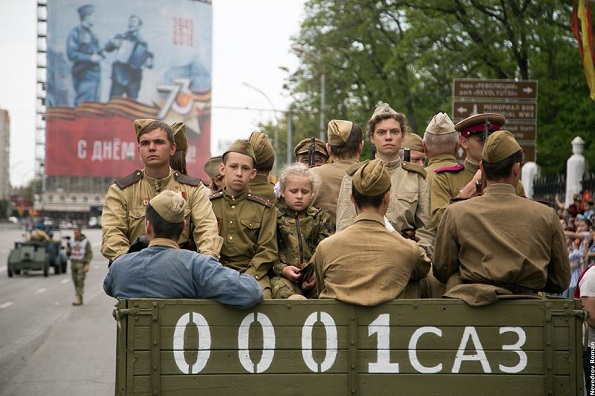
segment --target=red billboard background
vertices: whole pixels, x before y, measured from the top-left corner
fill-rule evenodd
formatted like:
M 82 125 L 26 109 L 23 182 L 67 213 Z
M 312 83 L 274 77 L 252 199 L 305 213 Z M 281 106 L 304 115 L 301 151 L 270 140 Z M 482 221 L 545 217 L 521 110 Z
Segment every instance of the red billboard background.
M 82 176 L 119 178 L 143 167 L 137 151 L 137 144 L 134 126 L 134 118 L 157 118 L 158 108 L 140 105 L 130 98 L 115 98 L 106 104 L 85 102 L 77 108 L 59 107 L 48 108 L 46 142 L 46 175 L 51 176 Z M 188 147 L 186 159 L 188 172 L 192 176 L 204 178 L 203 166 L 210 155 L 210 107 L 201 110 L 196 108 L 196 123 L 186 120 Z M 200 133 L 188 127 L 190 124 L 199 125 Z M 196 99 L 203 95 L 195 95 Z

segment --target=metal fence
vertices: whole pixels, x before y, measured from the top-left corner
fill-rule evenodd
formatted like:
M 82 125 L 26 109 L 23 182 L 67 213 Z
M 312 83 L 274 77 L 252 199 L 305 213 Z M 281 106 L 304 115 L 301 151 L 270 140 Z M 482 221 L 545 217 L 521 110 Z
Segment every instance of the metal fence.
M 566 174 L 549 174 L 551 175 L 546 175 L 535 177 L 533 185 L 533 199 L 538 200 L 545 200 L 551 202 L 555 202 L 555 196 L 558 195 L 558 199 L 563 203 L 564 199 L 566 186 Z
M 533 188 L 534 194 L 533 199 L 538 200 L 544 200 L 554 202 L 557 193 L 560 202 L 565 202 L 566 180 L 566 174 L 551 174 L 549 175 L 539 176 L 534 179 Z M 595 173 L 589 172 L 584 177 L 581 183 L 582 187 L 582 192 L 589 191 L 592 195 L 595 191 Z

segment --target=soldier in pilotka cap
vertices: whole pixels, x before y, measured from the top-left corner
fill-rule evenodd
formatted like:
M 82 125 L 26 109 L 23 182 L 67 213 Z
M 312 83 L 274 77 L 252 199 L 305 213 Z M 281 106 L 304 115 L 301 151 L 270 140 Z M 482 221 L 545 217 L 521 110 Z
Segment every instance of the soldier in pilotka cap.
M 568 288 L 570 277 L 570 270 L 564 233 L 555 211 L 550 207 L 517 195 L 515 190 L 521 175 L 522 149 L 510 131 L 500 130 L 489 136 L 483 148 L 480 167 L 485 177 L 487 185 L 482 195 L 465 201 L 452 203 L 445 211 L 437 233 L 436 249 L 433 258 L 433 268 L 436 278 L 447 284 L 446 297 L 459 298 L 474 306 L 486 305 L 514 295 L 537 297 L 537 292 L 560 293 Z
M 236 140 L 222 156 L 222 162 L 219 172 L 224 174 L 225 185 L 223 190 L 210 196 L 212 207 L 219 225 L 219 232 L 224 241 L 221 250 L 220 262 L 225 266 L 254 277 L 260 284 L 263 290 L 265 298 L 271 298 L 271 286 L 268 272 L 278 260 L 276 213 L 274 203 L 251 192 L 248 182 L 256 176 L 256 155 L 249 140 Z
M 274 192 L 274 185 L 269 179 L 270 173 L 273 168 L 275 160 L 275 153 L 274 148 L 266 134 L 262 132 L 257 131 L 252 133 L 248 139 L 254 151 L 256 162 L 255 168 L 256 170 L 256 175 L 249 183 L 249 188 L 252 193 L 267 199 L 274 203 L 276 202 L 277 198 Z
M 106 197 L 102 217 L 102 254 L 111 262 L 127 252 L 134 241 L 145 233 L 145 210 L 150 200 L 162 191 L 169 190 L 179 193 L 187 200 L 189 209 L 186 214 L 186 224 L 178 242 L 183 247 L 191 247 L 194 243 L 198 252 L 218 258 L 222 240 L 218 233 L 216 218 L 212 212 L 207 190 L 199 179 L 185 175 L 171 168 L 170 161 L 176 150 L 176 146 L 172 127 L 166 123 L 151 119 L 137 119 L 134 123 L 139 155 L 145 167 L 115 181 L 109 188 Z M 180 125 L 174 124 L 175 127 L 181 129 Z
M 402 143 L 402 148 L 400 154 L 402 160 L 406 161 L 424 168 L 425 166 L 426 155 L 423 148 L 423 142 L 421 137 L 412 132 L 406 135 Z
M 479 164 L 485 139 L 492 133 L 500 129 L 505 122 L 505 118 L 502 114 L 494 113 L 486 113 L 473 115 L 461 121 L 455 125 L 455 129 L 460 133 L 460 145 L 466 150 L 466 157 L 463 163 L 437 169 L 431 186 L 432 192 L 431 202 L 432 206 L 432 221 L 437 227 L 445 210 L 452 198 L 469 198 L 481 192 L 482 175 L 479 169 Z M 524 196 L 524 190 L 520 180 L 516 190 L 518 195 Z
M 180 173 L 184 175 L 188 175 L 186 163 L 186 156 L 188 148 L 186 133 L 186 128 L 184 123 L 180 122 L 176 122 L 171 125 L 172 130 L 174 137 L 174 142 L 176 146 L 176 150 L 170 159 L 170 164 L 171 168 Z
M 401 234 L 418 242 L 428 255 L 432 254 L 435 237 L 435 229 L 430 220 L 430 196 L 429 187 L 425 178 L 426 174 L 424 168 L 409 162 L 402 161 L 399 154 L 404 138 L 411 132 L 404 114 L 396 112 L 387 103 L 382 103 L 375 110 L 368 123 L 368 137 L 376 149 L 376 158 L 385 162 L 391 181 L 391 197 L 386 217 L 394 229 Z M 354 165 L 348 169 L 346 174 L 343 178 L 337 205 L 337 232 L 345 229 L 353 223 L 356 217 L 356 212 L 350 200 L 352 177 L 358 166 Z
M 424 278 L 430 269 L 430 261 L 423 251 L 414 241 L 406 239 L 396 232 L 388 230 L 383 222 L 391 200 L 391 181 L 385 160 L 376 159 L 362 163 L 353 175 L 351 200 L 358 214 L 353 225 L 321 241 L 312 259 L 314 266 L 317 290 L 320 298 L 332 298 L 349 303 L 368 306 L 373 306 L 398 298 L 420 298 L 419 280 Z
M 432 119 L 426 128 L 423 137 L 424 150 L 427 156 L 428 164 L 425 169 L 427 173 L 426 179 L 428 182 L 432 192 L 432 180 L 437 169 L 455 166 L 458 164 L 456 157 L 459 141 L 459 132 L 455 129 L 455 125 L 446 113 L 438 112 Z
M 318 138 L 313 137 L 311 138 L 306 138 L 300 141 L 294 148 L 294 153 L 296 161 L 312 167 L 322 166 L 328 162 L 329 155 L 326 147 L 326 143 Z
M 337 208 L 337 202 L 341 183 L 347 169 L 354 164 L 358 162 L 364 146 L 362 132 L 360 126 L 350 121 L 342 120 L 332 120 L 328 123 L 326 148 L 332 159 L 332 163 L 328 163 L 321 166 L 312 168 L 313 172 L 319 176 L 325 188 L 321 188 L 312 205 L 320 208 L 327 212 L 331 217 L 332 227 L 335 228 Z
M 220 172 L 220 165 L 222 162 L 221 156 L 215 156 L 208 159 L 204 165 L 203 169 L 209 178 L 210 182 L 207 187 L 210 189 L 209 197 L 212 193 L 219 192 L 224 186 L 224 176 Z

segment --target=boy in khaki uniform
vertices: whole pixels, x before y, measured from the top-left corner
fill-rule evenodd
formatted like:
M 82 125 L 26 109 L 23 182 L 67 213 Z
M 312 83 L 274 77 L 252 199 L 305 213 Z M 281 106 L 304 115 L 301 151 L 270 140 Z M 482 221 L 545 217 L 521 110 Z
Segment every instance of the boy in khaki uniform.
M 255 165 L 256 161 L 254 152 L 249 141 L 245 140 L 236 140 L 222 156 L 223 162 L 220 166 L 220 172 L 225 174 L 225 186 L 223 190 L 211 196 L 212 207 L 219 225 L 219 234 L 224 240 L 221 250 L 220 261 L 223 265 L 254 277 L 260 284 L 263 289 L 265 298 L 271 298 L 271 287 L 268 272 L 278 260 L 276 212 L 273 203 L 266 199 L 251 193 L 248 187 L 248 183 L 256 174 Z

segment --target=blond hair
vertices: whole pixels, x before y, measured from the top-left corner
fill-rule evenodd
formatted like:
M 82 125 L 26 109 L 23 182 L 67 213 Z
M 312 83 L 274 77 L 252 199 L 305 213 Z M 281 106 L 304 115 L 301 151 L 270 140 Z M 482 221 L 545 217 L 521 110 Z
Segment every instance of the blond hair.
M 310 183 L 312 191 L 312 201 L 313 201 L 317 193 L 321 183 L 320 179 L 309 167 L 302 163 L 296 162 L 285 167 L 279 179 L 280 191 L 284 191 L 286 187 L 289 180 L 296 177 L 306 177 Z

